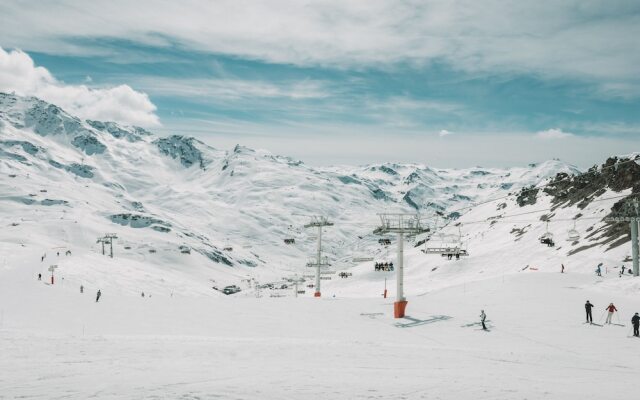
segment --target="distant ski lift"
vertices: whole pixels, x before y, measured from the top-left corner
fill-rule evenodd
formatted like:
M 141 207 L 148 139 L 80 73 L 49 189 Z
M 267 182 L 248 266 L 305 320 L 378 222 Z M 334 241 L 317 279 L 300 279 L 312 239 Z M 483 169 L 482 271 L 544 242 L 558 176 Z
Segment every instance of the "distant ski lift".
M 547 220 L 546 227 L 546 231 L 539 239 L 541 244 L 545 244 L 549 247 L 554 247 L 555 243 L 553 239 L 553 234 L 549 231 L 548 227 L 549 223 Z
M 576 223 L 574 220 L 574 223 L 573 228 L 568 231 L 568 233 L 567 240 L 572 242 L 577 240 L 580 239 L 580 234 L 577 230 L 576 227 Z
M 223 250 L 226 251 L 233 251 L 233 247 L 224 247 Z
M 294 244 L 295 244 L 295 239 L 293 238 L 285 238 L 284 241 L 284 243 L 289 245 Z
M 378 241 L 379 244 L 384 245 L 389 245 L 391 244 L 391 240 L 388 238 L 380 238 Z
M 376 261 L 374 264 L 374 271 L 378 272 L 382 271 L 383 272 L 394 271 L 394 265 L 392 261 Z

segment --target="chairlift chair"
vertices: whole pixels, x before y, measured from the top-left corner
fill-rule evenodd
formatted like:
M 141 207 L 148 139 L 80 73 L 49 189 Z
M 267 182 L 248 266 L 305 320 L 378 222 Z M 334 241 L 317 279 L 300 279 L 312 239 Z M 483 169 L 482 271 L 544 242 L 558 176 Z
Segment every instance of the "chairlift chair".
M 425 246 L 422 252 L 426 254 L 438 254 L 451 260 L 455 257 L 456 261 L 463 257 L 469 255 L 466 245 L 462 240 L 460 229 L 457 238 L 453 235 L 446 235 L 443 233 L 440 234 L 440 239 L 439 243 L 433 244 L 428 244 L 429 240 L 425 242 Z M 454 240 L 445 240 L 449 238 Z
M 580 234 L 577 230 L 576 227 L 576 223 L 574 220 L 574 223 L 573 228 L 568 231 L 567 240 L 572 242 L 577 240 L 580 238 Z
M 546 231 L 539 239 L 541 244 L 545 244 L 549 247 L 551 247 L 555 246 L 555 243 L 553 239 L 553 234 L 549 231 L 548 227 L 549 223 L 547 220 L 546 227 Z

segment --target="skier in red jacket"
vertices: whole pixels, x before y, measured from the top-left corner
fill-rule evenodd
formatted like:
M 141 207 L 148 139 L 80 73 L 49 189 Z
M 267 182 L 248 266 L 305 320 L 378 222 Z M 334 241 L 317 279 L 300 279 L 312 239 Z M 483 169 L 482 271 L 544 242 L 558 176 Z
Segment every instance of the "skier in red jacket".
M 610 304 L 606 309 L 608 312 L 607 316 L 606 321 L 607 324 L 611 324 L 611 319 L 613 315 L 617 310 L 613 303 L 610 303 Z

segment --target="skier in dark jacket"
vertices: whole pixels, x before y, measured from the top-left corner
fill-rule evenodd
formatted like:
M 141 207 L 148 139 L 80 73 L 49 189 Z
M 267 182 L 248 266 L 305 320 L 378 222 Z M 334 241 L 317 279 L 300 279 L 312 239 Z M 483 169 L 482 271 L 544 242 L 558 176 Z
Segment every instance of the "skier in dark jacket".
M 99 289 L 96 295 L 96 303 L 98 302 L 101 296 L 101 292 Z
M 587 300 L 585 305 L 586 315 L 587 322 L 592 323 L 593 323 L 592 314 L 592 308 L 594 307 L 593 304 L 591 304 L 589 300 Z
M 633 327 L 633 331 L 634 331 L 633 335 L 637 337 L 640 337 L 640 331 L 639 333 L 640 325 L 640 317 L 638 313 L 636 312 L 634 316 L 633 316 L 631 320 Z
M 41 281 L 42 279 L 42 275 L 40 272 L 38 275 L 38 281 Z
M 483 330 L 487 330 L 487 328 L 485 324 L 486 319 L 486 315 L 484 311 L 485 310 L 481 310 L 480 318 L 481 320 L 482 328 Z

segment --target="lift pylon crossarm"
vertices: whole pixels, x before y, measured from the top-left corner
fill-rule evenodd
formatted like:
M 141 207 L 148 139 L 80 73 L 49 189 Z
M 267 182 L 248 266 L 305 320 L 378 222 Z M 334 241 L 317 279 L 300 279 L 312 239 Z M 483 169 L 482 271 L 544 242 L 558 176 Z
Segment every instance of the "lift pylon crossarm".
M 333 226 L 334 224 L 328 220 L 328 217 L 322 216 L 312 216 L 310 222 L 304 225 L 304 228 L 317 227 L 329 226 Z

